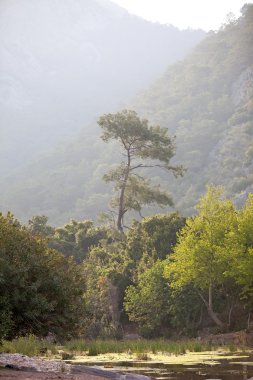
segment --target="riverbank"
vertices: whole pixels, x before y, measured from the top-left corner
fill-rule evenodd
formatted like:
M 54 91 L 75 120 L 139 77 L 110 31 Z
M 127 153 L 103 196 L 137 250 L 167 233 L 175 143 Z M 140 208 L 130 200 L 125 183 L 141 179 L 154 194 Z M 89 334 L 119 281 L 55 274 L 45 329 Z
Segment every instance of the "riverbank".
M 25 355 L 17 354 L 10 354 L 2 353 L 0 356 L 0 378 L 5 380 L 18 379 L 24 380 L 29 379 L 37 379 L 48 380 L 55 379 L 88 380 L 109 380 L 107 379 L 116 380 L 149 380 L 149 377 L 140 375 L 121 373 L 117 371 L 112 371 L 104 369 L 90 367 L 82 365 L 68 364 L 61 360 L 53 360 L 37 357 L 29 357 Z
M 77 355 L 70 359 L 62 360 L 59 355 L 54 356 L 50 358 L 40 357 L 30 357 L 20 354 L 8 354 L 4 353 L 0 354 L 0 367 L 2 368 L 6 367 L 11 369 L 22 370 L 24 371 L 28 369 L 32 371 L 45 372 L 53 372 L 69 374 L 81 367 L 82 368 L 95 366 L 94 365 L 102 367 L 106 370 L 115 368 L 122 363 L 129 367 L 136 363 L 153 364 L 190 365 L 202 364 L 205 365 L 213 365 L 217 364 L 222 360 L 232 360 L 236 358 L 238 360 L 244 360 L 251 356 L 252 356 L 252 350 L 230 353 L 222 349 L 214 351 L 198 352 L 189 352 L 177 355 L 166 352 L 162 352 L 154 354 L 150 352 L 144 355 L 128 353 L 114 353 L 100 354 L 95 356 Z
M 145 356 L 140 357 L 130 353 L 114 354 L 101 354 L 94 357 L 89 357 L 86 355 L 78 356 L 67 362 L 61 359 L 55 360 L 39 357 L 30 357 L 19 354 L 0 354 L 0 380 L 28 380 L 32 379 L 37 380 L 118 380 L 132 380 L 171 379 L 172 373 L 175 379 L 180 380 L 187 378 L 189 370 L 191 374 L 191 379 L 197 380 L 200 378 L 210 378 L 214 379 L 223 378 L 221 374 L 230 379 L 237 379 L 246 374 L 251 378 L 253 375 L 252 351 L 230 353 L 221 350 L 197 353 L 189 353 L 177 355 L 166 353 L 159 353 L 155 354 L 149 353 Z M 228 373 L 233 373 L 234 377 L 227 377 Z
M 190 372 L 191 379 L 198 380 L 208 373 L 208 378 L 216 379 L 223 378 L 221 374 L 225 376 L 232 372 L 236 377 L 224 377 L 234 380 L 247 373 L 248 377 L 253 377 L 253 354 L 252 350 L 247 350 L 230 352 L 222 346 L 214 351 L 196 352 L 187 352 L 183 354 L 174 354 L 167 352 L 153 352 L 139 353 L 130 352 L 115 353 L 111 352 L 90 356 L 85 353 L 68 353 L 61 347 L 55 355 L 47 351 L 47 357 L 5 353 L 0 354 L 0 380 L 28 380 L 32 379 L 39 380 L 54 380 L 58 379 L 67 380 L 131 380 L 170 379 L 172 374 L 174 379 L 181 380 L 185 380 Z
M 49 380 L 53 379 L 90 380 L 112 379 L 116 380 L 127 379 L 139 380 L 138 374 L 142 374 L 142 379 L 149 380 L 150 376 L 157 379 L 166 373 L 173 373 L 176 379 L 182 380 L 187 371 L 210 372 L 209 378 L 216 378 L 213 372 L 225 365 L 227 373 L 232 370 L 238 375 L 247 368 L 248 375 L 253 376 L 253 352 L 245 346 L 235 346 L 233 341 L 228 345 L 218 345 L 211 336 L 211 342 L 204 342 L 197 339 L 185 341 L 151 340 L 117 341 L 107 340 L 87 341 L 83 339 L 73 340 L 61 346 L 32 336 L 18 338 L 12 341 L 3 341 L 0 347 L 0 364 L 2 368 L 0 372 L 0 379 L 19 379 L 23 380 L 30 379 Z M 221 340 L 224 342 L 224 335 Z
M 143 339 L 131 340 L 97 340 L 73 339 L 62 345 L 50 342 L 45 339 L 40 339 L 32 335 L 25 337 L 20 337 L 11 341 L 3 340 L 0 346 L 0 353 L 8 353 L 12 354 L 17 353 L 29 356 L 29 357 L 36 356 L 40 357 L 44 356 L 50 359 L 65 360 L 78 356 L 93 357 L 104 354 L 129 354 L 137 356 L 144 356 L 150 354 L 165 353 L 169 355 L 181 355 L 190 352 L 196 353 L 213 351 L 234 352 L 238 350 L 242 351 L 249 347 L 253 346 L 238 340 L 227 339 L 224 334 L 214 336 L 210 336 L 204 340 L 196 339 L 175 341 L 171 340 L 159 339 L 147 340 Z M 241 333 L 233 333 L 233 337 L 241 336 Z
M 60 380 L 58 379 L 65 380 L 108 380 L 108 378 L 99 377 L 97 376 L 83 375 L 61 374 L 63 373 L 42 372 L 38 372 L 36 373 L 32 371 L 26 371 L 4 370 L 0 370 L 0 379 L 3 380 L 31 380 L 29 379 L 38 380 Z

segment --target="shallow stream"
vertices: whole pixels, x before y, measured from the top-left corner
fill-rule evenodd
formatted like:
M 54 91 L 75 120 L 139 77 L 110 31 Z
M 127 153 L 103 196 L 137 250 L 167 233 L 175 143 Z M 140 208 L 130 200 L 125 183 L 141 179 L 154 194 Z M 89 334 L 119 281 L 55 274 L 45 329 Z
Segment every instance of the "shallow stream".
M 253 357 L 245 355 L 244 356 L 236 355 L 232 356 L 230 354 L 226 360 L 223 354 L 222 359 L 209 360 L 205 363 L 194 363 L 174 364 L 164 363 L 152 361 L 120 361 L 116 362 L 100 361 L 91 361 L 74 364 L 83 364 L 103 369 L 108 369 L 123 372 L 142 374 L 158 380 L 200 380 L 212 380 L 216 379 L 225 380 L 253 380 Z

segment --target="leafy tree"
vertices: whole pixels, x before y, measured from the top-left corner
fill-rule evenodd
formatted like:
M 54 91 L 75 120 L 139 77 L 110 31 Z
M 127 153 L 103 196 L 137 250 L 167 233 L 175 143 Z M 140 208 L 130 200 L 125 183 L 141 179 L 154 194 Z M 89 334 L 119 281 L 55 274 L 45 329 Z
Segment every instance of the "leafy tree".
M 169 304 L 170 322 L 173 328 L 174 328 L 178 331 L 178 335 L 186 335 L 195 336 L 196 332 L 200 329 L 203 322 L 206 316 L 205 310 L 203 306 L 203 302 L 200 298 L 192 284 L 179 288 L 170 288 L 170 302 Z
M 127 247 L 130 257 L 135 261 L 139 261 L 145 252 L 150 256 L 154 255 L 157 259 L 164 260 L 168 254 L 170 254 L 177 240 L 177 234 L 184 225 L 185 223 L 185 218 L 180 216 L 178 213 L 168 213 L 166 214 L 158 214 L 148 217 L 143 218 L 140 222 L 134 221 L 127 234 Z
M 49 247 L 53 248 L 61 252 L 66 256 L 73 256 L 77 262 L 81 262 L 85 259 L 90 248 L 97 245 L 102 238 L 106 240 L 110 239 L 109 232 L 106 228 L 102 227 L 95 227 L 92 221 L 88 220 L 80 221 L 80 222 L 72 219 L 71 221 L 62 227 L 59 227 L 55 229 L 54 235 L 50 237 L 49 242 Z
M 249 311 L 253 309 L 253 304 L 252 300 L 253 294 L 253 280 L 252 276 L 253 270 L 253 194 L 249 194 L 244 206 L 237 214 L 237 221 L 238 225 L 236 225 L 231 233 L 228 241 L 226 254 L 230 264 L 227 268 L 226 273 L 228 276 L 234 278 L 236 282 L 240 287 L 242 299 L 248 304 Z
M 131 261 L 126 250 L 124 248 L 124 243 L 119 235 L 119 239 L 109 244 L 104 240 L 97 246 L 92 248 L 88 254 L 88 256 L 84 262 L 84 267 L 87 280 L 86 283 L 86 301 L 89 314 L 87 321 L 88 331 L 88 335 L 94 338 L 98 336 L 103 337 L 118 337 L 120 333 L 120 323 L 123 306 L 123 300 L 125 288 L 130 284 L 130 275 Z
M 169 289 L 163 274 L 163 269 L 164 264 L 162 261 L 167 255 L 171 253 L 172 247 L 176 244 L 177 236 L 177 232 L 182 228 L 185 223 L 185 219 L 176 213 L 160 214 L 144 218 L 140 222 L 134 221 L 130 229 L 126 234 L 126 249 L 129 255 L 132 260 L 131 264 L 132 268 L 131 274 L 131 278 L 134 284 L 128 287 L 126 291 L 125 304 L 125 309 L 128 315 L 129 319 L 138 323 L 142 335 L 149 336 L 160 333 L 164 322 L 168 315 Z M 151 317 L 154 310 L 149 306 L 155 302 L 157 307 L 161 306 L 161 310 L 156 312 L 155 321 Z M 154 301 L 159 293 L 159 300 Z M 161 313 L 160 318 L 157 313 Z M 161 300 L 160 306 L 158 305 Z
M 164 324 L 168 326 L 169 304 L 169 289 L 166 278 L 164 276 L 164 262 L 157 261 L 154 265 L 139 276 L 138 283 L 136 286 L 131 285 L 127 288 L 125 298 L 124 306 L 130 320 L 138 323 L 142 335 L 149 337 L 159 334 L 159 332 Z
M 228 268 L 228 261 L 225 253 L 227 248 L 227 243 L 229 235 L 236 223 L 236 213 L 233 204 L 230 200 L 221 200 L 221 189 L 210 187 L 206 195 L 202 197 L 198 205 L 198 215 L 193 219 L 188 219 L 186 225 L 181 231 L 179 238 L 170 262 L 168 266 L 168 275 L 172 277 L 171 286 L 175 288 L 182 288 L 190 284 L 194 286 L 205 305 L 210 317 L 221 329 L 224 325 L 217 315 L 214 310 L 214 289 L 226 282 L 225 272 Z
M 44 215 L 36 215 L 38 216 L 33 216 L 28 222 L 28 228 L 34 236 L 48 237 L 53 235 L 55 231 L 53 227 L 52 227 L 47 224 L 48 220 L 48 217 Z
M 9 213 L 6 217 L 0 215 L 0 332 L 2 337 L 12 338 L 17 335 L 33 333 L 41 337 L 51 331 L 59 336 L 76 333 L 81 327 L 85 311 L 83 295 L 85 282 L 82 268 L 71 259 L 67 259 L 58 252 L 47 248 L 46 243 L 41 239 L 36 239 L 27 228 L 21 226 Z
M 140 213 L 143 205 L 147 205 L 157 203 L 159 206 L 172 205 L 172 200 L 170 196 L 167 192 L 161 190 L 159 186 L 152 186 L 150 180 L 137 173 L 138 169 L 157 167 L 170 171 L 176 176 L 182 175 L 182 167 L 178 166 L 171 166 L 170 161 L 175 153 L 175 146 L 174 139 L 168 136 L 168 129 L 157 126 L 149 126 L 147 120 L 139 118 L 135 111 L 128 110 L 124 110 L 115 114 L 107 114 L 99 118 L 98 123 L 101 127 L 103 131 L 102 136 L 103 141 L 107 142 L 111 140 L 116 140 L 120 145 L 125 159 L 119 165 L 104 176 L 105 181 L 114 183 L 118 195 L 112 202 L 112 206 L 117 209 L 117 226 L 118 230 L 123 231 L 124 223 L 124 216 L 128 210 L 134 210 Z

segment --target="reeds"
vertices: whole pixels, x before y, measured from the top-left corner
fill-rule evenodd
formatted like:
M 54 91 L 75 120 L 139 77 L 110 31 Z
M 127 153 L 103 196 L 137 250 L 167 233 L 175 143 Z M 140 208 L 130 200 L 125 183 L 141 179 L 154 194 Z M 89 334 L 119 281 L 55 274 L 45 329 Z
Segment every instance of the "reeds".
M 143 339 L 137 340 L 124 340 L 120 341 L 112 340 L 98 340 L 90 341 L 83 339 L 73 339 L 60 348 L 66 353 L 92 356 L 96 356 L 100 354 L 115 353 L 124 353 L 133 354 L 141 356 L 146 354 L 147 355 L 151 353 L 173 354 L 178 355 L 188 352 L 196 352 L 211 351 L 217 349 L 219 345 L 213 345 L 195 340 L 181 341 L 171 341 L 162 339 L 148 340 Z M 22 337 L 9 341 L 2 341 L 2 345 L 0 345 L 0 352 L 13 353 L 18 353 L 30 356 L 57 354 L 59 347 L 44 340 L 39 339 L 32 335 L 26 337 Z M 230 352 L 233 347 L 229 347 Z M 237 350 L 234 346 L 232 350 Z
M 161 339 L 153 340 L 128 340 L 124 341 L 108 340 L 104 340 L 86 341 L 82 339 L 77 339 L 66 343 L 65 348 L 67 350 L 78 353 L 85 353 L 91 356 L 95 356 L 99 354 L 114 353 L 123 353 L 128 352 L 141 354 L 144 353 L 158 353 L 183 354 L 187 352 L 194 352 L 209 351 L 218 347 L 211 347 L 210 344 L 200 342 L 195 340 L 178 342 L 165 340 Z
M 11 353 L 17 353 L 29 356 L 34 356 L 46 354 L 50 352 L 51 354 L 55 354 L 56 353 L 56 349 L 55 345 L 50 343 L 45 340 L 38 339 L 38 338 L 33 335 L 29 335 L 29 336 L 17 338 L 11 341 L 3 340 L 0 346 L 0 352 Z

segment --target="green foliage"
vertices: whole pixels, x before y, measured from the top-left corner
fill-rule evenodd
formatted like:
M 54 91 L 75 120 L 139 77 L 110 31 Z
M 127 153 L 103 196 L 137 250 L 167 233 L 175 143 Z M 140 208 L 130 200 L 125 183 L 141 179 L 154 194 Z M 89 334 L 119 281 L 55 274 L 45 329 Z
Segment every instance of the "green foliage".
M 178 332 L 194 336 L 199 328 L 210 319 L 222 329 L 234 328 L 240 318 L 246 326 L 247 316 L 245 310 L 252 311 L 252 294 L 253 284 L 252 280 L 253 224 L 253 198 L 251 194 L 242 210 L 237 211 L 231 200 L 227 200 L 224 196 L 221 188 L 210 187 L 197 206 L 198 214 L 193 218 L 188 218 L 184 227 L 184 219 L 175 214 L 164 216 L 158 215 L 134 223 L 132 228 L 127 235 L 127 249 L 135 264 L 133 275 L 134 285 L 127 287 L 124 306 L 130 320 L 136 322 L 141 333 L 145 336 L 151 336 L 164 330 L 164 320 L 167 327 L 173 326 Z M 160 266 L 165 266 L 165 271 L 168 282 L 164 279 L 164 273 Z M 166 257 L 167 261 L 160 262 L 156 259 Z M 176 229 L 180 230 L 176 242 Z M 166 240 L 168 249 L 166 254 Z
M 149 257 L 153 256 L 157 259 L 164 260 L 167 255 L 171 253 L 173 247 L 176 243 L 177 239 L 177 234 L 184 225 L 185 223 L 185 218 L 180 216 L 178 213 L 170 213 L 166 214 L 158 214 L 142 219 L 140 222 L 134 221 L 127 235 L 127 248 L 131 258 L 136 262 L 140 260 L 144 253 L 148 253 Z
M 105 241 L 92 249 L 84 263 L 84 268 L 87 280 L 86 283 L 86 302 L 89 313 L 86 324 L 87 326 L 87 335 L 94 338 L 99 336 L 104 338 L 119 337 L 121 333 L 120 324 L 120 320 L 124 291 L 130 280 L 130 275 L 131 261 L 127 253 L 124 248 L 123 236 L 118 236 L 121 240 L 112 242 L 108 245 Z
M 188 285 L 181 288 L 174 289 L 170 289 L 170 305 L 169 309 L 170 317 L 170 322 L 173 327 L 181 334 L 188 336 L 196 336 L 197 331 L 201 328 L 202 323 L 206 318 L 206 313 L 204 312 L 203 303 L 196 291 L 192 285 Z
M 225 247 L 226 242 L 226 238 L 236 220 L 236 213 L 232 202 L 228 200 L 221 200 L 221 190 L 216 188 L 209 188 L 208 192 L 200 201 L 197 207 L 198 211 L 198 215 L 194 219 L 188 218 L 185 226 L 181 231 L 174 253 L 171 257 L 171 263 L 168 269 L 173 276 L 173 281 L 172 285 L 175 287 L 180 287 L 191 283 L 195 285 L 200 289 L 208 289 L 210 284 L 218 284 L 223 281 L 223 274 L 227 265 L 222 260 L 222 253 Z
M 138 323 L 142 336 L 150 337 L 159 334 L 159 330 L 164 323 L 168 322 L 169 306 L 169 300 L 170 296 L 167 281 L 164 276 L 164 262 L 157 261 L 152 267 L 139 276 L 137 287 L 132 285 L 127 288 L 125 298 L 124 306 L 130 320 Z
M 171 286 L 179 289 L 187 285 L 193 285 L 198 291 L 208 310 L 211 317 L 218 325 L 222 325 L 213 312 L 213 291 L 215 287 L 223 285 L 226 282 L 224 274 L 228 267 L 228 262 L 224 251 L 226 253 L 228 236 L 232 230 L 236 225 L 236 212 L 232 203 L 230 200 L 221 199 L 222 193 L 220 189 L 210 187 L 205 197 L 201 198 L 200 202 L 197 207 L 199 213 L 195 218 L 187 220 L 186 226 L 182 229 L 168 268 L 168 276 L 172 277 Z M 208 291 L 208 302 L 205 298 L 205 294 L 200 291 Z
M 128 178 L 128 182 L 125 188 L 125 202 L 124 200 L 125 209 L 129 210 L 133 210 L 137 212 L 141 215 L 141 210 L 144 205 L 148 205 L 157 204 L 160 208 L 168 205 L 172 206 L 173 205 L 171 197 L 168 193 L 160 189 L 160 185 L 152 186 L 151 181 L 145 178 L 131 176 Z M 111 201 L 111 206 L 116 209 L 119 205 L 119 200 L 120 199 L 116 198 Z M 116 190 L 120 190 L 121 186 L 119 182 L 114 188 Z
M 166 128 L 161 128 L 158 126 L 148 126 L 148 121 L 145 119 L 140 119 L 135 111 L 124 110 L 115 114 L 108 114 L 100 117 L 98 123 L 101 127 L 103 132 L 102 136 L 102 140 L 106 142 L 113 140 L 119 141 L 121 146 L 127 151 L 130 151 L 133 157 L 137 158 L 157 160 L 163 163 L 163 166 L 167 167 L 175 152 L 175 146 L 172 139 L 168 136 L 168 132 Z M 145 166 L 145 164 L 140 162 L 137 165 L 141 167 Z
M 103 239 L 107 240 L 110 238 L 108 234 L 109 232 L 106 228 L 102 227 L 95 227 L 92 221 L 88 220 L 81 221 L 79 222 L 72 219 L 70 222 L 62 227 L 59 227 L 54 230 L 54 234 L 50 236 L 49 243 L 49 247 L 53 248 L 61 252 L 66 256 L 73 256 L 77 262 L 83 261 L 86 257 L 90 248 L 97 245 L 99 241 Z
M 253 197 L 250 193 L 243 209 L 236 211 L 232 201 L 222 198 L 221 190 L 212 187 L 200 201 L 198 208 L 198 215 L 194 218 L 187 220 L 186 225 L 181 231 L 176 245 L 167 267 L 167 275 L 170 280 L 170 285 L 174 290 L 177 300 L 173 306 L 175 314 L 174 323 L 180 322 L 181 316 L 177 321 L 176 317 L 181 307 L 185 308 L 187 304 L 184 293 L 187 288 L 199 295 L 206 307 L 209 315 L 217 325 L 221 327 L 227 323 L 227 327 L 231 327 L 231 313 L 235 307 L 243 314 L 242 309 L 252 310 L 252 294 L 253 284 L 252 280 L 253 260 L 253 242 L 252 238 L 253 226 Z M 216 308 L 216 312 L 223 312 L 223 324 L 219 319 L 212 308 Z M 246 315 L 245 320 L 244 325 L 246 325 Z M 224 323 L 224 318 L 228 319 Z M 184 297 L 180 300 L 182 294 Z M 179 290 L 179 298 L 177 296 Z
M 144 219 L 139 223 L 136 221 L 126 234 L 124 235 L 115 230 L 107 231 L 107 235 L 110 239 L 102 239 L 98 244 L 93 246 L 89 251 L 84 262 L 86 282 L 86 291 L 85 295 L 88 313 L 86 320 L 86 333 L 91 337 L 117 337 L 121 334 L 120 329 L 121 320 L 126 320 L 126 316 L 122 313 L 124 296 L 126 287 L 130 285 L 137 275 L 145 272 L 147 268 L 151 268 L 158 258 L 164 258 L 170 251 L 172 246 L 175 244 L 177 231 L 184 225 L 184 219 L 175 213 L 166 215 L 159 215 Z M 147 330 L 145 334 L 150 334 Z M 151 296 L 155 297 L 154 292 Z M 161 291 L 160 287 L 157 291 Z
M 1 338 L 27 334 L 31 333 L 42 336 L 50 332 L 60 335 L 66 335 L 66 329 L 70 335 L 78 330 L 84 314 L 84 302 L 83 298 L 84 286 L 84 280 L 82 269 L 75 264 L 72 259 L 65 259 L 63 255 L 53 250 L 47 248 L 43 240 L 35 238 L 9 214 L 5 217 L 0 215 L 0 294 L 1 316 L 0 324 Z
M 184 353 L 187 351 L 194 352 L 209 351 L 212 349 L 217 348 L 215 345 L 211 346 L 207 343 L 199 342 L 195 340 L 182 341 L 176 342 L 163 339 L 156 339 L 148 340 L 144 339 L 136 340 L 122 340 L 118 341 L 112 340 L 101 340 L 87 341 L 82 339 L 71 341 L 66 343 L 65 348 L 75 353 L 81 353 L 90 352 L 95 354 L 116 353 L 125 353 L 129 352 L 140 355 L 145 354 L 163 352 L 163 353 L 180 354 Z
M 95 346 L 90 346 L 92 347 L 89 347 L 87 355 L 90 356 L 96 356 L 100 353 L 96 348 Z
M 172 205 L 172 201 L 168 193 L 161 191 L 159 186 L 151 186 L 149 180 L 135 172 L 139 169 L 156 167 L 163 168 L 171 172 L 176 176 L 182 175 L 183 171 L 182 167 L 178 166 L 171 166 L 170 161 L 175 153 L 175 145 L 173 140 L 168 134 L 168 130 L 159 126 L 149 126 L 147 119 L 140 119 L 135 111 L 128 110 L 124 110 L 115 114 L 108 114 L 100 117 L 98 123 L 102 129 L 102 140 L 106 142 L 113 141 L 117 141 L 120 145 L 122 152 L 126 160 L 104 176 L 105 182 L 113 182 L 115 186 L 114 189 L 117 193 L 116 199 L 112 203 L 112 207 L 117 207 L 117 228 L 122 232 L 124 224 L 124 215 L 130 210 L 134 210 L 140 212 L 143 205 L 149 205 L 156 202 L 159 206 L 168 205 Z
M 29 356 L 33 356 L 40 355 L 42 351 L 48 350 L 52 353 L 56 353 L 56 350 L 54 345 L 45 340 L 39 339 L 33 335 L 30 335 L 26 337 L 20 337 L 15 339 L 11 341 L 4 340 L 0 346 L 0 352 L 9 353 L 17 353 Z
M 50 226 L 47 224 L 48 220 L 48 217 L 44 215 L 37 215 L 39 216 L 35 216 L 30 220 L 28 222 L 28 228 L 31 233 L 35 236 L 47 237 L 53 235 L 54 233 L 54 228 Z
M 253 270 L 253 194 L 249 194 L 244 206 L 238 213 L 237 218 L 237 226 L 231 231 L 230 238 L 227 244 L 230 255 L 230 259 L 227 254 L 227 260 L 230 260 L 230 264 L 225 272 L 227 276 L 232 276 L 241 288 L 243 297 L 249 304 L 249 308 L 251 309 L 253 305 L 253 280 L 252 276 Z

